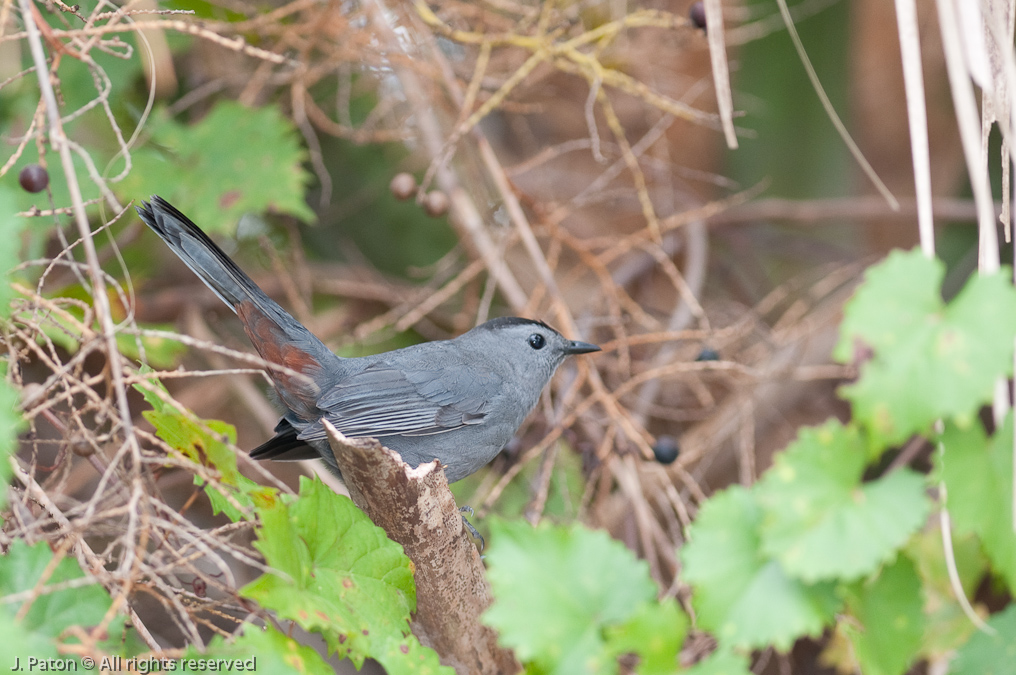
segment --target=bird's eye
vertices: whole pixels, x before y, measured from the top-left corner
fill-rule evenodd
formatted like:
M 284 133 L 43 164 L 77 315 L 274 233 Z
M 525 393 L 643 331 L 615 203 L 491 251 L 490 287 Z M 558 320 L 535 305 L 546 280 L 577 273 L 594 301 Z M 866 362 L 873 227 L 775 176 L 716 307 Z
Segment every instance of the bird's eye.
M 528 344 L 535 350 L 541 350 L 546 344 L 546 340 L 541 334 L 535 333 L 530 335 L 528 339 Z

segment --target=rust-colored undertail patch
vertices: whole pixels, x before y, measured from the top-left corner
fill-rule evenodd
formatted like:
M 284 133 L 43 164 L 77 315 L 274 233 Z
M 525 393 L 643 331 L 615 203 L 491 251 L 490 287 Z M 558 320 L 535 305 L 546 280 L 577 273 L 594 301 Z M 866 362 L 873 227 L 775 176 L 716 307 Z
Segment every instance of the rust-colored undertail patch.
M 284 330 L 271 318 L 264 313 L 252 301 L 243 301 L 237 305 L 237 312 L 245 331 L 259 355 L 265 360 L 311 377 L 322 367 L 311 354 L 291 343 Z M 319 392 L 316 386 L 299 378 L 293 377 L 285 372 L 270 369 L 268 373 L 275 384 L 275 388 L 284 404 L 304 419 L 314 419 L 318 416 L 316 403 Z

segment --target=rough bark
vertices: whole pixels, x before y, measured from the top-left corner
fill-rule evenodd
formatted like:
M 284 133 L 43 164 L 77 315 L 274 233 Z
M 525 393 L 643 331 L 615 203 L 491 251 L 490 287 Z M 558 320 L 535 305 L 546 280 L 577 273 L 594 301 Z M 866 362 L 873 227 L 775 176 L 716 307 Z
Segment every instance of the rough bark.
M 353 501 L 393 540 L 401 544 L 414 565 L 417 594 L 417 609 L 410 627 L 423 644 L 435 649 L 443 664 L 454 667 L 459 674 L 507 674 L 519 672 L 521 667 L 511 651 L 497 646 L 496 632 L 480 623 L 480 615 L 490 605 L 492 598 L 478 551 L 465 529 L 444 473 L 436 461 L 411 469 L 396 452 L 384 447 L 374 439 L 348 439 L 325 421 L 331 446 Z

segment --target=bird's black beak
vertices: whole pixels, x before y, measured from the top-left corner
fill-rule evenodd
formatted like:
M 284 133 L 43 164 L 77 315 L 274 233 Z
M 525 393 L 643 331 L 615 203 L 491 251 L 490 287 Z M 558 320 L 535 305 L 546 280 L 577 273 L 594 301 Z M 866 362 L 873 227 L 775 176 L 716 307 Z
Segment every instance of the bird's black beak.
M 567 355 L 583 354 L 593 352 L 601 351 L 601 347 L 590 343 L 578 341 L 569 341 L 568 345 L 565 351 Z

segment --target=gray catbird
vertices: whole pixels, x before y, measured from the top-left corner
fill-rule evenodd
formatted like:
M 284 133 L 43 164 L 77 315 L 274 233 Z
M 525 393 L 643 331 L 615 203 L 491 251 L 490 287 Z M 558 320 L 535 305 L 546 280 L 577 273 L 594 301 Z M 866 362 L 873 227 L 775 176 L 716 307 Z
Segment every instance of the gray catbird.
M 493 459 L 515 433 L 566 356 L 599 351 L 598 345 L 568 340 L 543 322 L 513 317 L 495 318 L 454 339 L 420 344 L 380 354 L 356 358 L 339 357 L 267 295 L 242 270 L 190 220 L 162 198 L 156 196 L 136 209 L 142 219 L 237 315 L 261 358 L 307 377 L 295 377 L 280 369 L 268 369 L 286 413 L 275 428 L 276 436 L 252 451 L 252 458 L 296 460 L 321 457 L 332 466 L 336 465 L 321 419 L 326 419 L 348 437 L 375 437 L 413 466 L 439 459 L 450 483 L 472 474 Z

